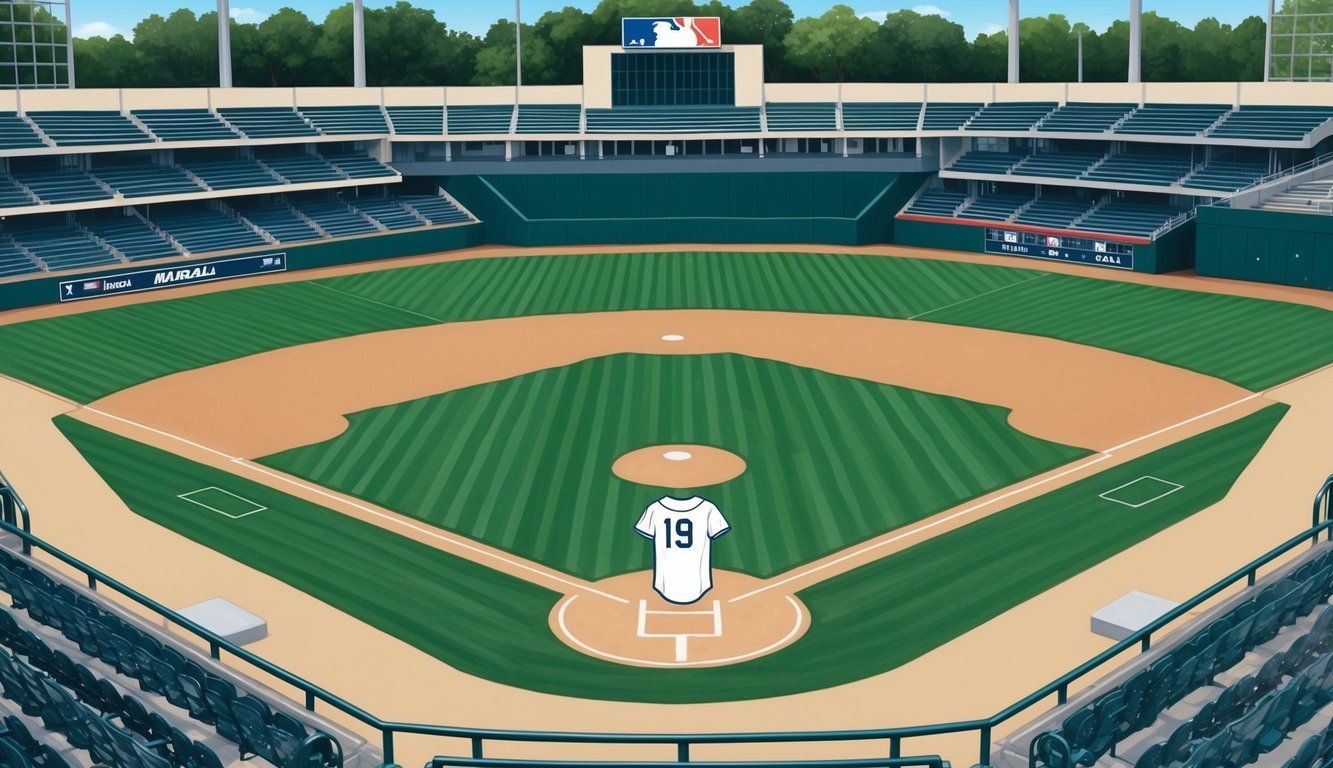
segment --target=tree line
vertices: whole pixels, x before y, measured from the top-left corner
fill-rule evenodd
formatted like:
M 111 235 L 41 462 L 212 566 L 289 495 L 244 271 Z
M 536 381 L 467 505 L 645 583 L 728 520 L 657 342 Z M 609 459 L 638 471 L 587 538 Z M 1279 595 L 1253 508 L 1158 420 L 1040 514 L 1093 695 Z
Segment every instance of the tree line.
M 522 25 L 524 84 L 577 84 L 582 82 L 582 45 L 620 43 L 620 19 L 625 16 L 690 15 L 720 16 L 726 44 L 763 44 L 767 81 L 974 82 L 1005 81 L 1007 74 L 1007 32 L 982 34 L 969 41 L 962 26 L 943 17 L 901 10 L 879 21 L 859 16 L 848 6 L 838 4 L 820 16 L 797 19 L 785 0 L 755 0 L 733 7 L 718 0 L 603 0 L 590 12 L 566 6 Z M 391 7 L 365 10 L 367 77 L 372 86 L 512 85 L 515 78 L 514 21 L 498 19 L 482 37 L 453 29 L 433 12 L 401 0 Z M 135 26 L 131 40 L 119 35 L 75 40 L 75 62 L 79 87 L 165 87 L 217 85 L 217 15 L 181 9 L 167 16 L 151 15 Z M 352 83 L 352 8 L 350 3 L 333 10 L 320 22 L 288 7 L 256 24 L 230 22 L 235 86 L 340 86 Z M 1207 17 L 1191 28 L 1150 11 L 1143 17 L 1143 79 L 1150 81 L 1225 81 L 1262 79 L 1265 23 L 1255 15 L 1234 26 Z M 1127 77 L 1129 24 L 1119 20 L 1100 32 L 1057 14 L 1020 21 L 1021 77 L 1022 81 L 1073 82 L 1078 76 L 1078 37 L 1082 35 L 1083 78 L 1088 81 L 1123 81 Z

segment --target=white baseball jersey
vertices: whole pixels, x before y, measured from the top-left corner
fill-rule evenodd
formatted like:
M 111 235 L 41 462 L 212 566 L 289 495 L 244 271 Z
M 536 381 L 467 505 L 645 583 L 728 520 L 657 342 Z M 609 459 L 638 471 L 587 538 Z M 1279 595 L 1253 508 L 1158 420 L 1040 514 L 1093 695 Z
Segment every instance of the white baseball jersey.
M 711 541 L 730 530 L 729 524 L 714 504 L 698 496 L 682 499 L 666 496 L 648 506 L 635 527 L 638 533 L 654 541 L 654 588 L 668 603 L 693 604 L 712 588 L 711 561 Z

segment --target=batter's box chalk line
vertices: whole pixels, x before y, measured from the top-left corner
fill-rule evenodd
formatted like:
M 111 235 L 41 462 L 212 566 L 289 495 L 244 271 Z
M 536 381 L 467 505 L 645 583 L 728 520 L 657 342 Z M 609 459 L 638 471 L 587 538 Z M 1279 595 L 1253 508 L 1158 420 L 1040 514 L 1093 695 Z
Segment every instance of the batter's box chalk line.
M 231 519 L 240 519 L 268 509 L 268 507 L 221 488 L 214 486 L 209 486 L 178 495 L 178 498 L 202 507 Z M 197 494 L 212 492 L 224 494 L 247 504 L 254 508 L 240 514 L 234 514 L 218 508 L 192 497 Z
M 637 636 L 646 639 L 658 638 L 675 640 L 675 661 L 680 662 L 688 661 L 688 642 L 690 638 L 712 638 L 721 637 L 723 633 L 721 602 L 717 600 L 711 601 L 711 610 L 649 610 L 646 599 L 640 599 L 638 611 Z M 711 633 L 648 633 L 647 623 L 649 615 L 666 616 L 711 616 L 713 628 Z
M 1099 494 L 1100 498 L 1132 508 L 1136 509 L 1157 501 L 1184 488 L 1185 486 L 1152 476 L 1145 475 L 1122 485 Z M 1153 482 L 1168 488 L 1163 492 L 1137 503 L 1133 503 L 1112 496 L 1117 492 L 1145 481 Z

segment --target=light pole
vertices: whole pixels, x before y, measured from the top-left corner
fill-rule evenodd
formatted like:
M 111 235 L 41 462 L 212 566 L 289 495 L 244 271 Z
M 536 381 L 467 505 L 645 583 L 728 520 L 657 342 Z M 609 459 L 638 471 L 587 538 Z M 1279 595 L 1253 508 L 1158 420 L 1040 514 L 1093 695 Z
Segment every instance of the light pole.
M 1141 38 L 1142 10 L 1142 0 L 1130 0 L 1128 81 L 1132 83 L 1141 83 L 1141 62 L 1142 42 Z
M 230 37 L 229 20 L 229 0 L 217 0 L 218 14 L 219 87 L 228 88 L 232 87 L 232 71 Z
M 354 75 L 354 86 L 360 88 L 366 87 L 365 37 L 363 0 L 354 0 L 353 7 L 353 39 Z
M 1020 59 L 1019 22 L 1019 0 L 1010 0 L 1009 4 L 1008 57 L 1008 83 L 1016 83 L 1020 81 L 1019 63 Z

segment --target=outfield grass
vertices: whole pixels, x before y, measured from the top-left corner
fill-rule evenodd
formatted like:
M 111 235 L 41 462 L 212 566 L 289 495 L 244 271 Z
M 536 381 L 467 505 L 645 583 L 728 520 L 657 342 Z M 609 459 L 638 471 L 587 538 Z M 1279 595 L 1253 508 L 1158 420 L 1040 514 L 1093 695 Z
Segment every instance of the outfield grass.
M 814 619 L 804 638 L 773 655 L 734 666 L 706 669 L 658 670 L 615 665 L 579 654 L 558 641 L 546 625 L 557 594 L 255 483 L 62 417 L 55 423 L 134 512 L 302 590 L 466 672 L 506 684 L 563 695 L 603 699 L 679 703 L 750 699 L 796 693 L 854 681 L 898 667 L 1221 499 L 1283 416 L 1287 406 L 1275 405 L 1250 416 L 1001 512 L 800 592 Z M 177 499 L 175 495 L 205 486 L 218 486 L 270 507 L 265 511 L 234 521 Z M 1135 510 L 1097 496 L 1147 474 L 1184 485 L 1182 490 Z M 1255 555 L 1276 542 L 1254 542 Z M 1218 577 L 1235 564 L 1217 564 Z
M 348 429 L 334 439 L 263 458 L 263 463 L 590 580 L 651 567 L 651 551 L 631 530 L 642 509 L 665 492 L 698 491 L 718 504 L 738 532 L 714 548 L 717 566 L 766 577 L 1086 455 L 1087 451 L 1029 437 L 1008 425 L 1008 409 L 835 375 L 778 362 L 731 354 L 674 357 L 622 353 L 350 415 Z M 609 471 L 617 457 L 641 447 L 675 443 L 714 445 L 737 453 L 747 461 L 747 471 L 735 480 L 707 489 L 655 488 L 623 481 Z
M 576 312 L 665 308 L 718 308 L 847 314 L 902 318 L 930 311 L 925 320 L 1016 330 L 1110 348 L 1188 368 L 1252 388 L 1270 386 L 1333 361 L 1333 312 L 1303 306 L 1042 273 L 1014 267 L 857 255 L 703 252 L 699 253 L 613 254 L 482 259 L 364 273 L 319 281 L 249 288 L 0 327 L 0 371 L 83 402 L 159 376 L 293 344 L 394 328 L 448 321 Z

